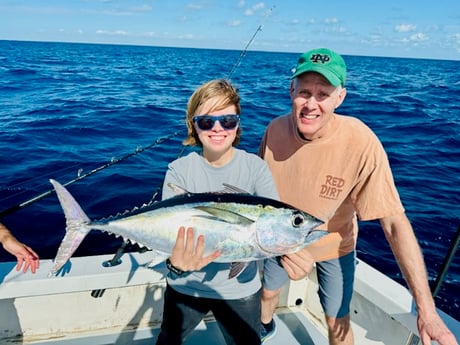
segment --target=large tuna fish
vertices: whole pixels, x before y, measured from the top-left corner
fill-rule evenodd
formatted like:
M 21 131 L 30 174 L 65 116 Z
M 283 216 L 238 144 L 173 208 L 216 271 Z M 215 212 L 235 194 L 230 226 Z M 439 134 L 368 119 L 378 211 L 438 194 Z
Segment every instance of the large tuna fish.
M 224 262 L 241 263 L 296 252 L 325 235 L 326 231 L 314 230 L 322 221 L 308 214 L 276 200 L 240 193 L 185 193 L 169 199 L 149 205 L 125 214 L 97 221 L 91 221 L 67 189 L 55 180 L 50 180 L 54 187 L 66 217 L 66 234 L 59 248 L 52 268 L 49 275 L 54 275 L 69 259 L 90 230 L 95 229 L 121 236 L 125 239 L 155 251 L 164 258 L 169 256 L 175 243 L 179 226 L 193 227 L 197 236 L 203 233 L 205 241 L 204 256 L 218 250 L 222 253 L 214 262 Z

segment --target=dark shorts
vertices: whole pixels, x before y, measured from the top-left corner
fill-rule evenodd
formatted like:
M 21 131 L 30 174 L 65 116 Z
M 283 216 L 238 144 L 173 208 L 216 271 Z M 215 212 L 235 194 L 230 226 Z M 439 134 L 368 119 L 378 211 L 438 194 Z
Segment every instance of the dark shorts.
M 259 335 L 260 329 L 261 305 L 261 291 L 242 299 L 225 300 L 195 297 L 179 293 L 168 285 L 164 295 L 164 304 L 163 321 L 156 345 L 181 345 L 190 334 L 206 315 L 211 310 L 228 345 L 244 344 L 253 345 L 260 345 L 260 339 Z
M 337 318 L 341 318 L 347 316 L 350 310 L 350 306 L 353 290 L 356 263 L 355 256 L 355 251 L 339 258 L 316 263 L 319 287 L 319 291 L 318 292 L 321 304 L 327 316 Z

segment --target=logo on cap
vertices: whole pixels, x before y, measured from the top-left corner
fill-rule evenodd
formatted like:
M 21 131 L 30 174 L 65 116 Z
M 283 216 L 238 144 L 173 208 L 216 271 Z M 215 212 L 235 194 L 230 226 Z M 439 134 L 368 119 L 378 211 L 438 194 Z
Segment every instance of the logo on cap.
M 320 63 L 324 64 L 330 61 L 330 56 L 326 54 L 321 54 L 317 53 L 317 54 L 312 55 L 310 59 L 313 63 Z

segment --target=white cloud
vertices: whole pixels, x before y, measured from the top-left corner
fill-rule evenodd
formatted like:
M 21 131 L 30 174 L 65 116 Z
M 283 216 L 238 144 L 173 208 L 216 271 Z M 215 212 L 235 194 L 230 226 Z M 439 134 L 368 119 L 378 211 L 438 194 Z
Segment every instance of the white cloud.
M 410 36 L 410 40 L 414 42 L 420 42 L 427 41 L 429 39 L 428 36 L 423 33 L 417 33 Z
M 264 9 L 265 8 L 265 4 L 264 2 L 260 2 L 256 4 L 245 10 L 244 13 L 245 16 L 251 16 Z
M 117 36 L 124 36 L 128 35 L 128 32 L 121 30 L 110 31 L 106 30 L 96 30 L 96 34 L 106 35 Z
M 188 4 L 187 7 L 188 9 L 193 10 L 200 10 L 204 7 L 202 5 L 196 4 Z
M 148 5 L 140 5 L 142 6 L 132 7 L 130 9 L 131 11 L 137 13 L 143 13 L 152 11 L 152 7 Z
M 452 36 L 453 44 L 454 48 L 459 52 L 460 52 L 460 33 L 456 33 Z
M 396 25 L 394 29 L 397 32 L 411 32 L 416 30 L 416 26 L 412 24 L 398 24 L 400 25 Z
M 232 27 L 236 27 L 241 25 L 241 21 L 239 20 L 231 20 L 233 21 L 229 21 L 228 24 L 227 22 L 228 26 Z
M 192 34 L 185 34 L 183 35 L 179 35 L 178 38 L 180 39 L 193 40 L 195 36 Z
M 324 23 L 329 24 L 334 24 L 338 23 L 338 19 L 336 18 L 325 18 L 324 21 Z
M 258 3 L 252 6 L 253 10 L 257 11 L 265 8 L 265 3 L 261 2 Z
M 347 32 L 347 29 L 343 27 L 339 26 L 335 26 L 331 27 L 328 27 L 323 30 L 323 32 L 328 33 L 343 33 Z
M 136 15 L 140 13 L 145 13 L 150 12 L 152 11 L 152 7 L 148 5 L 140 5 L 142 6 L 132 7 L 122 8 L 118 7 L 105 9 L 101 11 L 92 9 L 88 10 L 83 10 L 83 12 L 94 13 L 100 13 L 105 15 L 114 16 L 129 16 Z

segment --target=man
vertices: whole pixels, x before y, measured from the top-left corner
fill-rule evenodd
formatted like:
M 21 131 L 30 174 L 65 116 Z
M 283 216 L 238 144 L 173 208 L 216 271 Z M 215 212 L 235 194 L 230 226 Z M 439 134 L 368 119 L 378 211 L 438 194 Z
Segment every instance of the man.
M 24 274 L 30 268 L 31 272 L 34 274 L 39 267 L 39 256 L 29 247 L 22 243 L 18 241 L 4 225 L 0 222 L 0 242 L 5 250 L 17 258 L 17 263 L 16 270 L 19 271 L 22 267 Z
M 430 340 L 436 340 L 441 344 L 457 344 L 455 338 L 438 315 L 430 291 L 422 254 L 409 221 L 406 216 L 395 185 L 386 153 L 376 135 L 362 122 L 355 118 L 336 114 L 335 110 L 341 105 L 345 98 L 346 65 L 342 57 L 329 49 L 320 48 L 301 55 L 291 80 L 290 89 L 292 113 L 273 120 L 266 130 L 259 153 L 268 163 L 272 172 L 282 201 L 289 203 L 325 221 L 324 228 L 331 233 L 319 241 L 298 253 L 282 257 L 281 262 L 290 278 L 296 280 L 305 278 L 316 261 L 319 281 L 319 297 L 326 315 L 330 344 L 354 344 L 353 334 L 350 324 L 349 308 L 352 295 L 355 269 L 355 249 L 358 232 L 357 216 L 361 221 L 378 219 L 415 300 L 418 312 L 418 327 L 423 345 L 431 344 Z M 280 290 L 284 282 L 271 275 L 265 278 L 262 300 L 262 342 L 274 334 L 275 326 L 272 317 L 278 302 Z

